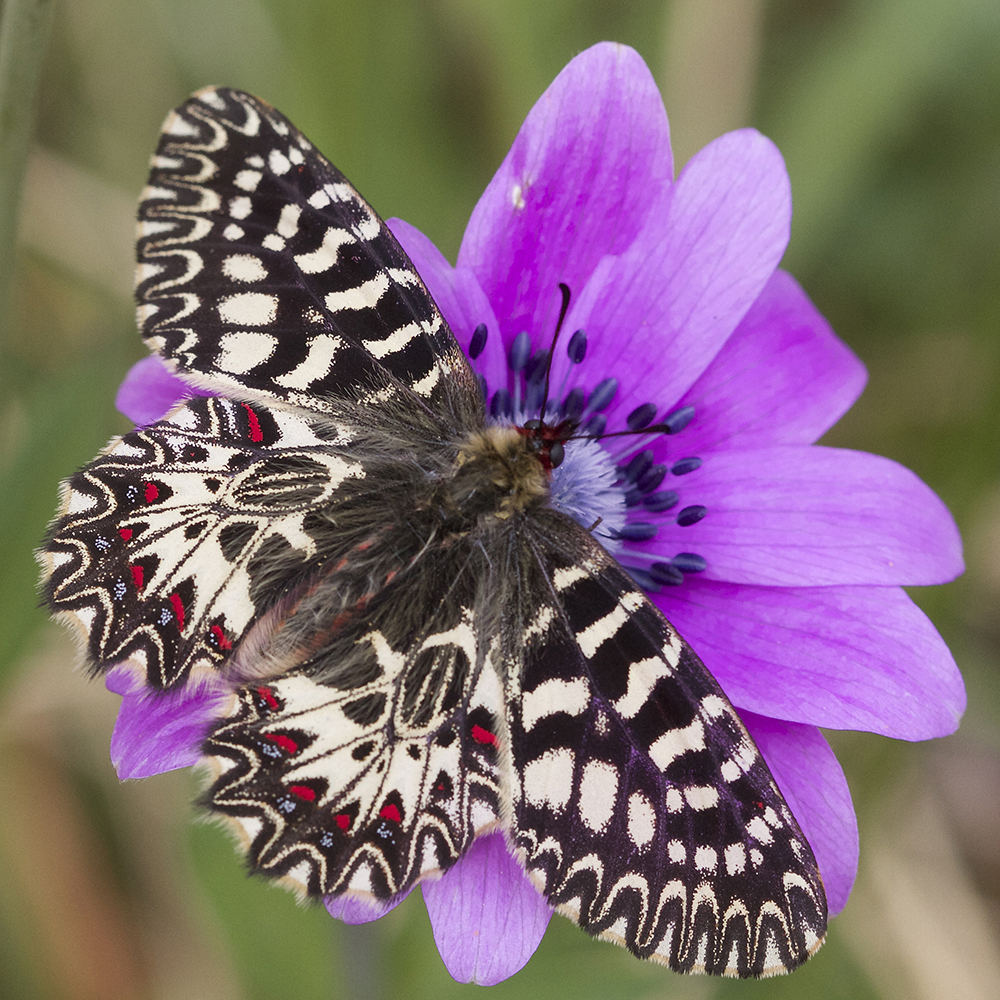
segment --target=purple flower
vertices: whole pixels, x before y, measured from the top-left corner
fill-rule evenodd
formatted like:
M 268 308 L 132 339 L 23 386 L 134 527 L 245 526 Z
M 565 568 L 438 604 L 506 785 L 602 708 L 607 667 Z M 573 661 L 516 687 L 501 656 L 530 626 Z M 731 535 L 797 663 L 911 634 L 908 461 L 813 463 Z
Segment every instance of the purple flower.
M 671 433 L 567 441 L 565 459 L 553 472 L 553 501 L 593 531 L 639 581 L 712 671 L 742 715 L 817 855 L 833 913 L 844 907 L 857 870 L 857 826 L 843 772 L 817 727 L 864 730 L 913 741 L 953 732 L 965 704 L 963 683 L 944 642 L 900 586 L 942 583 L 962 572 L 960 537 L 945 506 L 913 473 L 882 457 L 813 445 L 856 399 L 866 382 L 862 364 L 833 333 L 792 278 L 777 268 L 788 239 L 791 207 L 788 177 L 776 147 L 752 129 L 726 134 L 698 153 L 674 181 L 666 115 L 652 77 L 634 50 L 602 43 L 574 59 L 541 97 L 474 211 L 454 268 L 421 233 L 399 220 L 390 223 L 486 384 L 494 417 L 521 422 L 540 413 L 547 351 L 568 289 L 569 305 L 549 375 L 551 404 L 595 435 L 666 422 Z M 551 912 L 496 833 L 481 838 L 441 880 L 422 886 L 439 951 L 455 979 L 492 985 L 523 967 L 543 935 Z M 195 762 L 200 735 L 221 710 L 226 692 L 200 687 L 153 700 L 119 667 L 107 683 L 125 697 L 112 744 L 120 776 L 135 777 Z M 162 414 L 146 405 L 150 373 L 132 371 L 125 385 L 144 406 L 125 401 L 122 410 L 143 423 Z M 331 898 L 329 910 L 349 923 L 377 918 L 386 910 Z M 190 390 L 177 380 L 170 399 Z

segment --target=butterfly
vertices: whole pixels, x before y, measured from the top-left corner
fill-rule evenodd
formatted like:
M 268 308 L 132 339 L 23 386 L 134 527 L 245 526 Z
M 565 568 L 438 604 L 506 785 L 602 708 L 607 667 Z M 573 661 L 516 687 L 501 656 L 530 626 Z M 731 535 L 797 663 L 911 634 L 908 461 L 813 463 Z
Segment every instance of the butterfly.
M 224 683 L 232 695 L 201 747 L 212 777 L 203 803 L 236 826 L 251 869 L 316 896 L 390 901 L 454 866 L 476 837 L 497 829 L 547 902 L 590 932 L 679 971 L 758 977 L 791 970 L 816 951 L 826 934 L 826 900 L 814 855 L 740 718 L 699 658 L 590 530 L 553 504 L 550 476 L 581 430 L 574 415 L 523 421 L 489 411 L 481 384 L 417 272 L 388 228 L 349 182 L 290 122 L 267 104 L 239 91 L 206 88 L 167 118 L 139 209 L 137 293 L 139 327 L 149 347 L 169 368 L 208 394 L 189 398 L 156 423 L 127 433 L 65 483 L 63 505 L 46 541 L 46 597 L 54 612 L 82 628 L 93 672 L 128 662 L 154 691 L 172 691 L 205 676 Z

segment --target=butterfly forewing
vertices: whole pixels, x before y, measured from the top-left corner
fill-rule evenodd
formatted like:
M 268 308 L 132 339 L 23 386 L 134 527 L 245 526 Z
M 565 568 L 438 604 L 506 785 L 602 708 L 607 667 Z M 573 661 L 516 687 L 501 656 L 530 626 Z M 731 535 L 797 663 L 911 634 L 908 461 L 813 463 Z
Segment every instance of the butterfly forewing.
M 345 177 L 286 119 L 267 104 L 241 92 L 214 87 L 200 92 L 168 117 L 139 208 L 137 294 L 140 326 L 146 340 L 165 360 L 216 391 L 270 397 L 313 410 L 323 410 L 325 397 L 378 384 L 384 397 L 386 381 L 396 380 L 436 407 L 447 406 L 450 398 L 474 390 L 472 373 L 440 313 L 398 242 Z
M 532 524 L 537 612 L 526 627 L 520 689 L 511 685 L 509 717 L 516 787 L 512 839 L 550 900 L 591 932 L 623 943 L 638 955 L 665 962 L 677 970 L 744 976 L 773 974 L 800 964 L 821 944 L 826 924 L 825 896 L 814 856 L 737 714 L 699 659 L 620 567 L 572 521 L 548 511 Z
M 137 293 L 142 334 L 170 368 L 219 397 L 190 399 L 161 421 L 126 435 L 70 480 L 44 552 L 49 605 L 85 629 L 93 669 L 131 661 L 155 690 L 177 688 L 196 672 L 210 672 L 235 692 L 228 715 L 217 722 L 203 748 L 214 778 L 203 802 L 237 826 L 253 869 L 317 895 L 388 901 L 455 865 L 476 835 L 498 828 L 548 900 L 588 930 L 681 971 L 761 976 L 793 968 L 815 950 L 825 933 L 826 903 L 814 857 L 734 709 L 691 649 L 584 527 L 547 505 L 543 488 L 512 504 L 486 455 L 496 442 L 524 453 L 537 481 L 546 482 L 520 433 L 487 427 L 480 385 L 426 289 L 391 233 L 345 178 L 280 114 L 250 95 L 214 88 L 200 92 L 168 118 L 140 206 Z

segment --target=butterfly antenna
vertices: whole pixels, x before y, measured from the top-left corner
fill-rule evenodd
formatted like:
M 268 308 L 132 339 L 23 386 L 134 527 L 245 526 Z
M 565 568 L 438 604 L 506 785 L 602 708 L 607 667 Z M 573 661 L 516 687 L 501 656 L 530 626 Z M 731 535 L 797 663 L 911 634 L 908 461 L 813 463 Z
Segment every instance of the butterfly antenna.
M 550 347 L 549 356 L 546 367 L 545 386 L 539 413 L 540 420 L 544 423 L 547 404 L 549 395 L 551 367 L 555 352 L 555 347 L 567 313 L 571 297 L 571 292 L 569 286 L 561 281 L 558 286 L 562 296 L 562 302 L 558 319 Z

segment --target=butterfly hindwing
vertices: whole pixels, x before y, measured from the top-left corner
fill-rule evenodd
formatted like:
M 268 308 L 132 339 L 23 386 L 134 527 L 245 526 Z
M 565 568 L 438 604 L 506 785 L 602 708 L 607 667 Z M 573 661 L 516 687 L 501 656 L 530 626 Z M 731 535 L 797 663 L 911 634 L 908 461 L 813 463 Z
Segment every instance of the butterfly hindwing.
M 45 587 L 52 607 L 84 626 L 92 666 L 103 669 L 129 658 L 142 666 L 153 688 L 174 688 L 199 666 L 221 671 L 254 622 L 295 580 L 307 576 L 310 562 L 319 556 L 314 512 L 336 507 L 341 496 L 364 490 L 365 468 L 358 462 L 332 448 L 299 413 L 215 398 L 195 398 L 152 426 L 138 429 L 115 441 L 106 453 L 68 480 L 62 518 L 54 525 L 47 556 L 52 571 Z
M 473 607 L 464 603 L 454 582 L 467 572 L 468 558 L 450 548 L 432 555 L 411 573 L 403 573 L 366 603 L 362 614 L 337 616 L 295 672 L 242 688 L 236 712 L 214 729 L 203 749 L 217 776 L 204 801 L 216 812 L 233 819 L 247 842 L 250 867 L 273 877 L 285 877 L 315 895 L 345 895 L 383 901 L 407 892 L 419 879 L 451 868 L 477 834 L 500 825 L 507 766 L 499 757 L 504 697 L 495 663 L 496 644 L 479 629 Z M 400 631 L 391 609 L 416 599 L 422 601 L 423 627 Z M 324 585 L 332 590 L 340 587 L 335 573 Z
M 151 347 L 172 366 L 214 391 L 284 401 L 309 410 L 324 410 L 324 398 L 361 387 L 397 383 L 413 391 L 431 407 L 448 409 L 454 396 L 478 391 L 469 366 L 426 288 L 391 232 L 346 178 L 282 114 L 250 95 L 220 87 L 202 90 L 168 117 L 139 208 L 137 293 L 140 328 Z
M 511 739 L 516 787 L 512 839 L 549 900 L 591 932 L 620 942 L 638 955 L 665 962 L 678 971 L 738 975 L 769 975 L 799 965 L 821 944 L 826 924 L 825 898 L 815 860 L 756 747 L 720 688 L 692 651 L 624 571 L 579 526 L 553 511 L 533 524 L 538 570 L 533 603 L 538 609 L 526 626 L 520 689 L 509 692 Z

